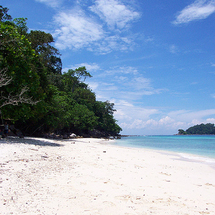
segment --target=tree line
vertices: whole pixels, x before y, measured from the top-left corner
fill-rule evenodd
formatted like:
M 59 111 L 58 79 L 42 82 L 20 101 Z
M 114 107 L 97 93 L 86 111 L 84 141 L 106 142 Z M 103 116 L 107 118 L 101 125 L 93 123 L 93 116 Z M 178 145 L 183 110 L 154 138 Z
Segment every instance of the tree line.
M 199 135 L 215 135 L 215 128 L 214 124 L 208 123 L 206 124 L 202 124 L 193 126 L 189 128 L 185 131 L 183 129 L 179 129 L 178 132 L 179 135 L 196 135 L 194 134 Z
M 79 135 L 92 136 L 115 136 L 120 134 L 121 129 L 114 117 L 114 104 L 108 101 L 104 102 L 96 100 L 96 96 L 85 82 L 85 79 L 92 77 L 85 67 L 80 67 L 76 69 L 70 69 L 66 72 L 62 72 L 62 62 L 60 56 L 60 52 L 53 46 L 54 40 L 52 35 L 43 31 L 35 30 L 28 31 L 27 22 L 27 18 L 19 18 L 13 19 L 8 13 L 8 8 L 0 6 L 0 97 L 0 108 L 3 119 L 11 119 L 20 130 L 26 135 L 40 135 L 46 133 L 54 132 L 59 134 L 66 133 L 75 133 Z

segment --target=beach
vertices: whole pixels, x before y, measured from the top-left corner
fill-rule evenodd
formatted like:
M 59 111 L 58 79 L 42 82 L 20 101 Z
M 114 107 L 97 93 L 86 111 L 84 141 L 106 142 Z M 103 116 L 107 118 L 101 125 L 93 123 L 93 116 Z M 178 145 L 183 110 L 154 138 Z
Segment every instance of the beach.
M 59 215 L 113 215 L 130 215 L 167 214 L 172 215 L 215 214 L 215 168 L 202 162 L 196 162 L 188 160 L 184 160 L 176 153 L 159 153 L 158 151 L 146 149 L 120 147 L 113 144 L 113 140 L 98 139 L 92 138 L 85 138 L 65 140 L 52 140 L 40 138 L 29 138 L 9 138 L 0 140 L 0 214 Z

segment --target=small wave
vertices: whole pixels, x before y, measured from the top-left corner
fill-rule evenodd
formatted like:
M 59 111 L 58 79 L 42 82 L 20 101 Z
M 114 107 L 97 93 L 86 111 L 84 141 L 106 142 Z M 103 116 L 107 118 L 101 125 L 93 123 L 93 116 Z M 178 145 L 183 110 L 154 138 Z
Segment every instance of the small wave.
M 215 164 L 215 159 L 202 156 L 194 155 L 189 154 L 179 153 L 180 156 L 185 159 L 196 161 L 203 162 L 211 164 Z

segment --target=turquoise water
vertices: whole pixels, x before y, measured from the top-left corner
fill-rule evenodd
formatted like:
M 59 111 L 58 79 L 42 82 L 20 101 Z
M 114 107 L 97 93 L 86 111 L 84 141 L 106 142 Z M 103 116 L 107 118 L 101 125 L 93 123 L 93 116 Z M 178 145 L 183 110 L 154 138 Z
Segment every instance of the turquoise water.
M 157 136 L 135 136 L 123 137 L 122 139 L 115 141 L 115 144 L 121 146 L 132 147 L 145 148 L 157 150 L 161 150 L 174 152 L 179 153 L 182 155 L 186 155 L 186 154 L 198 156 L 215 159 L 215 135 L 187 135 L 183 136 L 175 135 L 164 136 L 166 135 L 159 136 L 155 135 Z

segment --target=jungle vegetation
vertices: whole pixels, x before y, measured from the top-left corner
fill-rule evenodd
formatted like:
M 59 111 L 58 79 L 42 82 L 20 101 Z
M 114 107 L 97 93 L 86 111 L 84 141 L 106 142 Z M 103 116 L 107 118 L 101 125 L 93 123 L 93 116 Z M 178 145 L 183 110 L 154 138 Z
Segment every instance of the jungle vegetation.
M 72 132 L 79 135 L 92 136 L 93 132 L 103 136 L 118 135 L 122 129 L 114 118 L 114 104 L 107 101 L 104 102 L 96 100 L 96 96 L 85 82 L 85 79 L 92 77 L 85 67 L 80 67 L 76 69 L 70 69 L 66 72 L 62 72 L 62 65 L 60 52 L 53 46 L 54 40 L 52 34 L 37 30 L 28 30 L 26 18 L 19 18 L 13 19 L 8 13 L 8 9 L 0 5 L 0 102 L 0 107 L 2 118 L 11 119 L 15 126 L 19 127 L 25 135 L 38 135 L 51 132 L 60 133 Z
M 214 124 L 208 123 L 206 124 L 202 124 L 193 126 L 189 128 L 185 131 L 183 129 L 179 129 L 178 132 L 179 135 L 215 135 L 215 128 Z

